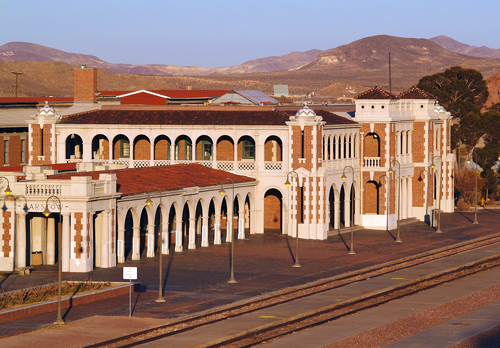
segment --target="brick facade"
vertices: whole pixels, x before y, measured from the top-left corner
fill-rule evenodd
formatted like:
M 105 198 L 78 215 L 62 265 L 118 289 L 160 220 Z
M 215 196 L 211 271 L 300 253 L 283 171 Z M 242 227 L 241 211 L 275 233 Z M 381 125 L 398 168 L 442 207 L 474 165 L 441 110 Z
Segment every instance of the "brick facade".
M 83 67 L 74 69 L 74 83 L 73 89 L 74 95 L 74 103 L 97 103 L 97 97 L 96 93 L 98 89 L 97 88 L 97 69 L 93 68 L 86 68 L 85 66 L 81 66 Z

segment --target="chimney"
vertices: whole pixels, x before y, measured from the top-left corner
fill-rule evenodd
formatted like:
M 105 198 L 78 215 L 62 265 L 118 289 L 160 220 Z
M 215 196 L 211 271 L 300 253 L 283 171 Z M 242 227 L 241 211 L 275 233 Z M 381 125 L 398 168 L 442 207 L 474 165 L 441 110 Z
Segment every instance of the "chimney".
M 80 67 L 74 69 L 74 103 L 97 103 L 97 68 L 89 68 L 85 65 L 81 65 Z

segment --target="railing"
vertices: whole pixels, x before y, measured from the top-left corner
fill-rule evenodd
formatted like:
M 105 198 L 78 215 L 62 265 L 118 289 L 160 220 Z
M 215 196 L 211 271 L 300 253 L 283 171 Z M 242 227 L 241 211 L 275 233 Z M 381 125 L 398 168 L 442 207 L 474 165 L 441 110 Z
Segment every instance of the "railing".
M 282 170 L 282 162 L 269 161 L 265 161 L 264 163 L 265 169 L 266 170 L 278 171 Z
M 370 168 L 380 167 L 380 157 L 365 157 L 364 160 L 364 166 Z
M 255 162 L 253 161 L 239 161 L 237 162 L 238 166 L 238 170 L 246 171 L 255 170 Z
M 130 161 L 129 159 L 94 159 L 90 161 L 104 165 L 109 164 L 120 164 L 125 165 L 128 169 L 132 163 L 133 168 L 148 167 L 152 165 L 155 166 L 164 166 L 178 164 L 188 164 L 197 163 L 210 168 L 215 168 L 219 170 L 232 171 L 254 171 L 256 168 L 256 161 L 221 161 L 199 160 L 195 161 L 187 160 L 134 160 Z M 265 161 L 263 169 L 267 171 L 283 171 L 283 161 Z M 82 162 L 82 160 L 71 160 L 67 159 L 66 163 L 77 162 Z
M 221 170 L 232 171 L 234 170 L 234 162 L 232 161 L 217 161 L 217 169 Z
M 25 195 L 28 196 L 61 196 L 62 192 L 61 185 L 53 184 L 32 184 L 28 183 L 27 185 L 26 183 L 26 190 Z

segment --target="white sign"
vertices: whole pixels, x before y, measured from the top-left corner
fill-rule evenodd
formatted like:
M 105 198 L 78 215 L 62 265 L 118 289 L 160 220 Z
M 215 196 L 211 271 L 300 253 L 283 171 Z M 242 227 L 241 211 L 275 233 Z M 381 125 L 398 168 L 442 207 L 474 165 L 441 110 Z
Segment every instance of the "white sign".
M 136 280 L 137 278 L 137 267 L 124 267 L 123 270 L 123 279 Z

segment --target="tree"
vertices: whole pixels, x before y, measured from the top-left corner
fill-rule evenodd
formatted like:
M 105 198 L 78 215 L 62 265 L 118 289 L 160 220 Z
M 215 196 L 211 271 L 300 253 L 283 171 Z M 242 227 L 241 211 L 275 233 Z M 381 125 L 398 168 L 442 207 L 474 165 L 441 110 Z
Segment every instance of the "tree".
M 481 108 L 489 96 L 487 85 L 481 73 L 473 69 L 467 69 L 457 66 L 448 69 L 443 72 L 428 76 L 424 76 L 419 82 L 417 87 L 432 94 L 437 97 L 441 105 L 455 117 L 461 118 L 471 112 L 479 114 Z
M 482 114 L 481 109 L 489 95 L 486 82 L 481 73 L 473 69 L 466 69 L 459 67 L 453 67 L 441 73 L 423 77 L 419 82 L 418 87 L 436 96 L 442 106 L 449 111 L 455 119 L 451 132 L 451 148 L 467 147 L 470 156 L 472 150 L 477 147 L 478 141 L 483 140 L 485 145 L 478 153 L 478 164 L 485 170 L 489 170 L 496 162 L 500 154 L 500 120 L 499 105 L 492 106 L 488 112 Z

